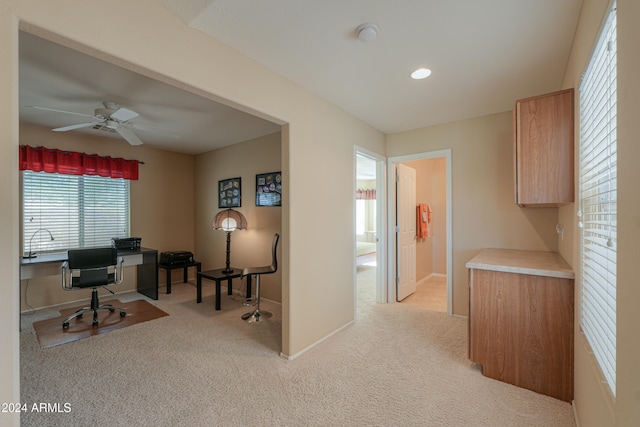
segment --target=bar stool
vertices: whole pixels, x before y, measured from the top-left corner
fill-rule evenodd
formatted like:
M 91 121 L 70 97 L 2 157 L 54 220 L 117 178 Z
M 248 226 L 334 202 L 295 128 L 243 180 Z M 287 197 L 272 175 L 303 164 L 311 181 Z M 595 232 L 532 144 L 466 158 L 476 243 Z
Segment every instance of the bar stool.
M 274 274 L 277 270 L 277 256 L 276 252 L 280 236 L 277 232 L 274 236 L 272 246 L 272 265 L 256 267 L 248 267 L 243 269 L 242 277 L 254 275 L 256 278 L 255 282 L 256 284 L 256 303 L 255 310 L 252 312 L 246 313 L 242 315 L 242 319 L 250 323 L 258 322 L 272 317 L 272 313 L 260 310 L 260 276 L 266 274 Z

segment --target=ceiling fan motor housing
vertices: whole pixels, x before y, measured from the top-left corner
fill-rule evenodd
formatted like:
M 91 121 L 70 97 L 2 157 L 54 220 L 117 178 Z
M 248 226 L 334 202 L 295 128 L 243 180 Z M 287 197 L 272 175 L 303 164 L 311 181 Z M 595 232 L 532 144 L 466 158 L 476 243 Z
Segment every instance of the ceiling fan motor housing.
M 106 108 L 97 108 L 99 109 L 95 109 L 95 117 L 101 120 L 104 120 L 109 118 L 113 112 L 117 111 L 115 110 L 114 110 Z

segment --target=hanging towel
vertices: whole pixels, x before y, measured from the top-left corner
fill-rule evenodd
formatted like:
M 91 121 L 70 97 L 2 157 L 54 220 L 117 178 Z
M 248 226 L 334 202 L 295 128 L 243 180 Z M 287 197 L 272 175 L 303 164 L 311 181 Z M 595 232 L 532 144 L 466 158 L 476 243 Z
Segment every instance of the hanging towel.
M 427 237 L 427 217 L 425 216 L 426 208 L 425 204 L 421 203 L 417 205 L 416 219 L 417 221 L 416 226 L 416 230 L 417 238 L 422 239 Z
M 431 221 L 432 210 L 429 204 L 421 203 L 417 205 L 417 212 L 416 216 L 417 222 L 416 228 L 417 238 L 427 238 L 431 236 L 431 231 L 429 225 Z

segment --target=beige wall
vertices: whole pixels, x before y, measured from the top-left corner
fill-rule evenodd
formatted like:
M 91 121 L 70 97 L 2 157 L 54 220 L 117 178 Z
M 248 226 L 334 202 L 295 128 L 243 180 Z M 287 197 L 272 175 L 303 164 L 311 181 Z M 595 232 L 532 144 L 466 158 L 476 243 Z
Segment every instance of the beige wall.
M 601 374 L 584 338 L 579 329 L 579 308 L 580 288 L 576 285 L 575 397 L 574 403 L 580 427 L 627 426 L 636 426 L 640 424 L 640 341 L 638 337 L 638 308 L 640 304 L 640 289 L 637 278 L 637 264 L 640 257 L 640 222 L 637 217 L 640 210 L 640 194 L 637 187 L 640 182 L 640 170 L 637 166 L 640 150 L 637 134 L 637 118 L 640 114 L 640 83 L 637 77 L 640 69 L 640 56 L 637 49 L 637 42 L 640 38 L 640 27 L 637 22 L 640 15 L 640 3 L 636 0 L 617 0 L 618 14 L 618 129 L 618 212 L 617 271 L 617 358 L 616 362 L 617 390 L 615 400 L 601 381 Z M 583 6 L 564 80 L 563 87 L 579 87 L 580 78 L 586 67 L 607 10 L 610 0 L 584 0 Z M 559 221 L 565 225 L 565 241 L 558 246 L 565 259 L 571 263 L 579 276 L 578 233 L 576 215 L 578 203 L 560 208 Z M 576 91 L 576 104 L 580 101 Z M 579 141 L 576 137 L 576 154 Z M 579 129 L 576 123 L 576 136 Z
M 20 125 L 20 141 L 21 145 L 41 146 L 137 160 L 145 162 L 139 166 L 139 180 L 130 181 L 131 202 L 130 211 L 130 230 L 132 236 L 141 237 L 143 246 L 156 249 L 160 252 L 171 250 L 183 250 L 194 251 L 194 167 L 195 161 L 193 156 L 152 149 L 144 145 L 135 147 L 129 145 L 123 140 L 82 135 L 78 133 L 56 133 L 44 128 L 27 125 Z M 60 276 L 50 276 L 21 281 L 21 310 L 43 307 L 90 298 L 90 290 L 69 292 L 62 290 Z M 113 292 L 120 292 L 135 289 L 136 282 L 135 267 L 126 268 L 125 279 L 122 284 L 109 287 Z M 164 285 L 165 279 L 164 270 L 161 270 L 160 283 Z M 110 295 L 108 291 L 102 290 L 99 295 Z
M 219 212 L 217 194 L 218 180 L 241 177 L 241 207 L 235 208 L 247 218 L 248 230 L 238 230 L 231 234 L 231 266 L 254 266 L 269 265 L 271 261 L 271 246 L 274 233 L 282 234 L 282 207 L 255 207 L 255 194 L 256 174 L 281 171 L 281 133 L 270 135 L 209 152 L 196 157 L 195 169 L 196 189 L 196 223 L 195 227 L 196 251 L 202 263 L 203 270 L 224 267 L 226 256 L 226 233 L 211 228 L 213 218 Z M 280 246 L 278 252 L 280 264 L 278 270 L 275 274 L 263 276 L 261 280 L 261 297 L 275 301 L 282 302 L 282 251 Z M 234 290 L 239 286 L 234 283 Z
M 0 248 L 0 267 L 3 274 L 2 286 L 0 286 L 0 320 L 2 324 L 0 331 L 0 369 L 4 378 L 0 383 L 0 402 L 20 402 L 19 323 L 19 266 L 17 261 L 19 254 L 18 221 L 19 192 L 17 158 L 18 160 L 18 104 L 18 20 L 9 10 L 5 2 L 0 2 L 0 78 L 0 166 L 0 196 L 2 200 L 0 207 L 0 237 L 2 241 Z M 0 413 L 0 422 L 5 425 L 19 425 L 19 413 Z
M 640 342 L 638 335 L 640 296 L 637 265 L 640 258 L 640 222 L 638 213 L 640 212 L 640 193 L 637 188 L 640 181 L 640 169 L 637 164 L 640 157 L 640 145 L 638 141 L 638 117 L 640 117 L 640 81 L 637 77 L 640 73 L 640 56 L 638 52 L 638 40 L 640 40 L 640 2 L 633 0 L 618 0 L 618 201 L 619 228 L 617 276 L 618 280 L 617 341 L 617 373 L 616 424 L 621 425 L 640 425 Z
M 416 170 L 416 203 L 428 203 L 432 210 L 432 220 L 429 224 L 430 237 L 423 239 L 418 239 L 416 245 L 416 281 L 420 282 L 431 274 L 446 275 L 446 244 L 447 240 L 446 231 L 446 159 L 442 157 L 412 161 L 402 163 Z
M 387 155 L 391 157 L 448 149 L 452 149 L 452 220 L 453 234 L 452 238 L 453 266 L 453 314 L 466 316 L 468 312 L 468 275 L 465 264 L 482 249 L 488 247 L 539 250 L 557 250 L 557 239 L 555 229 L 557 218 L 557 208 L 520 208 L 513 202 L 512 154 L 512 112 L 501 113 L 387 136 Z

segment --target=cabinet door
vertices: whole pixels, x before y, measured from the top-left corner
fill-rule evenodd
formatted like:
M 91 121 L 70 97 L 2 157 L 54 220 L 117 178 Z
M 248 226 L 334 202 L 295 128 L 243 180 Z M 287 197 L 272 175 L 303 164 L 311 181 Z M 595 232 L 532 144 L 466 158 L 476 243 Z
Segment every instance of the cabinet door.
M 521 206 L 558 206 L 574 202 L 574 127 L 573 88 L 558 92 L 517 101 L 514 113 L 514 163 L 516 198 L 516 203 Z
M 483 366 L 483 375 L 570 402 L 573 398 L 573 333 L 574 299 L 573 280 L 484 270 L 473 270 L 470 286 L 469 337 L 469 356 L 472 361 Z

